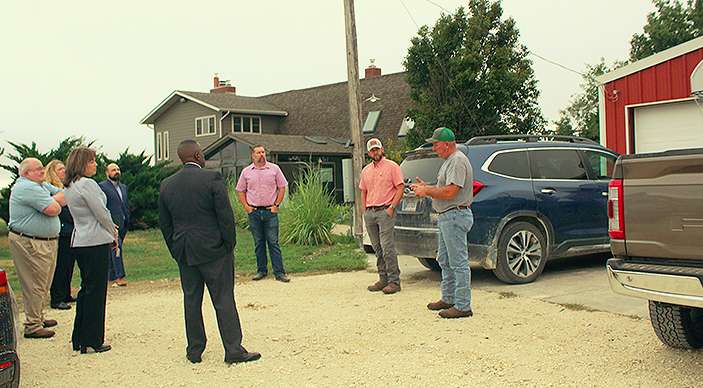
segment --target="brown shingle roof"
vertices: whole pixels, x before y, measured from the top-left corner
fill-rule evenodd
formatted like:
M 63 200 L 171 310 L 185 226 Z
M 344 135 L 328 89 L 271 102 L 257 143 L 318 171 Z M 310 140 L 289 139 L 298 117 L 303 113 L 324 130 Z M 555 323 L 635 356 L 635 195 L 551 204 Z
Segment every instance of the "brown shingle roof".
M 226 93 L 207 93 L 187 91 L 177 91 L 186 95 L 208 104 L 216 107 L 224 111 L 230 111 L 240 113 L 257 113 L 282 116 L 286 116 L 287 112 L 279 107 L 258 97 L 249 97 Z
M 347 81 L 315 87 L 267 95 L 260 98 L 283 109 L 289 113 L 283 121 L 279 132 L 292 135 L 313 135 L 349 138 L 349 123 L 348 90 Z M 411 102 L 410 97 L 410 90 L 406 80 L 406 72 L 399 72 L 360 81 L 360 91 L 362 102 L 362 127 L 369 111 L 382 111 L 375 132 L 364 137 L 378 137 L 384 140 L 395 139 Z M 375 102 L 367 101 L 373 95 L 380 99 Z
M 241 134 L 227 134 L 220 139 L 206 147 L 203 151 L 203 153 L 207 159 L 234 141 L 244 143 L 250 146 L 261 144 L 270 152 L 292 154 L 337 154 L 350 155 L 352 151 L 352 147 L 347 147 L 344 140 L 318 136 L 314 137 L 310 136 L 270 134 Z

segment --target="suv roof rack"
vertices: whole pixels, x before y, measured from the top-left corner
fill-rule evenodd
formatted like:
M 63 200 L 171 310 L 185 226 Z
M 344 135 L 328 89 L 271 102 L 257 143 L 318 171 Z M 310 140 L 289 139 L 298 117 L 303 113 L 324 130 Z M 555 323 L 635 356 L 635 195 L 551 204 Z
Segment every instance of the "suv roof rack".
M 465 143 L 467 145 L 494 144 L 499 142 L 518 141 L 530 142 L 551 141 L 558 141 L 575 143 L 600 144 L 590 139 L 576 136 L 536 134 L 534 135 L 503 135 L 481 136 L 474 137 Z

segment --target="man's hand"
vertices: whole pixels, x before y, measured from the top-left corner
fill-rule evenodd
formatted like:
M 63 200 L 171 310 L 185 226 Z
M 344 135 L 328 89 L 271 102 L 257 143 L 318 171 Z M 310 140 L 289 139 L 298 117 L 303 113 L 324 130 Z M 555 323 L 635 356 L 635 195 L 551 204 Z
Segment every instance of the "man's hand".
M 279 212 L 279 207 L 275 205 L 274 205 L 270 207 L 270 211 L 275 214 Z
M 244 204 L 244 209 L 247 214 L 248 214 L 252 213 L 254 209 L 253 208 L 253 207 L 247 204 Z
M 65 196 L 64 192 L 62 191 L 53 195 L 52 198 L 59 203 L 60 206 L 64 206 L 66 205 Z
M 389 206 L 389 207 L 385 209 L 386 214 L 390 217 L 392 218 L 394 214 L 394 208 Z
M 428 196 L 429 187 L 420 177 L 416 177 L 416 179 L 417 183 L 411 184 L 410 188 L 417 196 L 422 197 Z

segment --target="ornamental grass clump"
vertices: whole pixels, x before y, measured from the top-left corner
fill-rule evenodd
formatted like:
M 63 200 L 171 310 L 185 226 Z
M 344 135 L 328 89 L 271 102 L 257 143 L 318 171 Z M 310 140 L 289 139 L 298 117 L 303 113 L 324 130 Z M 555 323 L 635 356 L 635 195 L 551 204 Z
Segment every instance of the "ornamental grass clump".
M 297 188 L 286 205 L 281 211 L 282 235 L 282 242 L 303 245 L 309 245 L 332 244 L 332 236 L 331 232 L 334 225 L 339 219 L 342 213 L 341 207 L 335 203 L 331 194 L 325 187 L 322 174 L 320 169 L 308 167 L 297 181 Z
M 248 215 L 245 210 L 243 206 L 239 200 L 237 191 L 236 190 L 236 180 L 234 177 L 230 177 L 227 181 L 227 186 L 230 203 L 234 213 L 235 220 L 237 227 L 244 229 L 249 229 Z

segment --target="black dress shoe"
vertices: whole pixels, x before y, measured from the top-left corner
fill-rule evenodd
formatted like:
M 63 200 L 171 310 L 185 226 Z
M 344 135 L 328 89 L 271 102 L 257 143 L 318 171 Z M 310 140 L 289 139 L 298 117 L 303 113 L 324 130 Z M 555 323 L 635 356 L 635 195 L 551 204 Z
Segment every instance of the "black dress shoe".
M 278 281 L 283 282 L 285 283 L 290 282 L 290 278 L 289 278 L 284 274 L 280 274 L 282 275 L 276 275 L 275 278 Z
M 74 296 L 70 296 L 63 302 L 69 303 L 73 303 L 77 301 L 77 298 L 73 297 Z
M 198 363 L 202 362 L 202 360 L 201 355 L 186 355 L 186 358 L 192 363 Z
M 257 272 L 255 276 L 251 279 L 257 281 L 262 279 L 266 277 L 268 275 L 265 273 Z
M 111 350 L 111 346 L 109 345 L 102 344 L 102 345 L 96 347 L 86 346 L 81 346 L 80 349 L 80 353 L 82 354 L 93 353 L 97 353 L 106 352 L 110 350 Z
M 257 352 L 246 352 L 235 357 L 227 358 L 226 357 L 225 362 L 229 364 L 238 363 L 248 362 L 257 360 L 261 358 L 261 354 Z
M 59 303 L 53 303 L 50 305 L 52 309 L 67 310 L 71 309 L 71 306 L 69 305 L 65 302 L 61 302 Z

